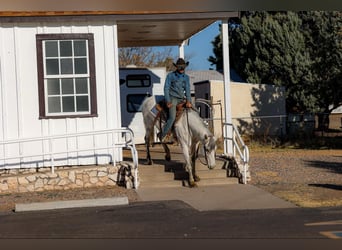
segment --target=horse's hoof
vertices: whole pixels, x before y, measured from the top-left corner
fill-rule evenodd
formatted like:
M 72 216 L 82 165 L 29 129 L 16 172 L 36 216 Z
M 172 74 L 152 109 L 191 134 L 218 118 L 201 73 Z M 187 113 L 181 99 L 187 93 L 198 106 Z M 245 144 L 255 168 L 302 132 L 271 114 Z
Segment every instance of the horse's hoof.
M 171 159 L 171 157 L 169 156 L 165 156 L 165 160 L 168 161 L 172 160 Z
M 194 181 L 197 182 L 199 182 L 201 180 L 199 176 L 195 175 L 194 177 Z
M 146 160 L 146 165 L 153 165 L 153 161 L 151 160 Z
M 194 182 L 189 182 L 189 187 L 192 188 L 197 188 L 198 187 L 196 183 Z

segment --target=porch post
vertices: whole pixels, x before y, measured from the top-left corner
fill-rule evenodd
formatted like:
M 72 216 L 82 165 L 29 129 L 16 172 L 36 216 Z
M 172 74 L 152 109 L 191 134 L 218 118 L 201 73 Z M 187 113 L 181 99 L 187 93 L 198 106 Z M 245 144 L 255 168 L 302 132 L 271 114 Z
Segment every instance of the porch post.
M 189 45 L 189 39 L 187 39 L 183 41 L 181 45 L 179 45 L 179 58 L 183 58 L 185 61 L 185 51 L 184 49 L 185 45 Z
M 179 47 L 179 58 L 183 58 L 184 60 L 184 44 L 182 43 Z
M 231 105 L 231 100 L 230 95 L 231 97 L 230 82 L 230 75 L 229 52 L 229 43 L 228 24 L 228 20 L 222 20 L 222 39 L 223 45 L 222 43 L 223 53 L 223 62 L 224 84 L 224 96 L 225 118 L 225 123 L 232 124 Z M 233 132 L 232 126 L 224 126 L 224 139 L 225 137 L 224 144 L 224 153 L 228 155 L 234 154 L 233 153 L 233 144 L 232 140 Z

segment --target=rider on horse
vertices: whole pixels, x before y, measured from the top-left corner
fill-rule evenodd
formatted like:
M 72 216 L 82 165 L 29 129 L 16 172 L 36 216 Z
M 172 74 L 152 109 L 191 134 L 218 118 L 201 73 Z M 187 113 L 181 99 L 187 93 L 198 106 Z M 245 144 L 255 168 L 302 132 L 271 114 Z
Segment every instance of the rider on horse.
M 176 70 L 168 74 L 165 81 L 164 89 L 164 93 L 166 104 L 169 110 L 168 118 L 165 125 L 162 130 L 163 131 L 157 134 L 161 142 L 165 142 L 165 138 L 172 126 L 176 118 L 176 109 L 178 104 L 184 102 L 184 98 L 186 101 L 186 105 L 187 109 L 192 107 L 191 100 L 190 87 L 190 83 L 189 76 L 185 72 L 185 68 L 188 66 L 189 62 L 185 62 L 183 58 L 179 58 L 176 63 L 172 63 L 176 68 Z

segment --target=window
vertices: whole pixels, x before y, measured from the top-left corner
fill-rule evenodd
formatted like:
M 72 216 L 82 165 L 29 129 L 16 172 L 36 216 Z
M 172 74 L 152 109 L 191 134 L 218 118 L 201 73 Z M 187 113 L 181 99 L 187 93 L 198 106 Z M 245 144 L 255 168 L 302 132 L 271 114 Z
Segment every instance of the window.
M 40 118 L 96 116 L 97 114 L 95 72 L 94 49 L 94 40 L 92 34 L 42 34 L 36 36 L 37 42 L 38 78 L 39 90 Z
M 151 85 L 151 79 L 150 75 L 146 74 L 137 75 L 139 74 L 135 75 L 127 75 L 126 77 L 127 87 L 150 87 Z
M 131 94 L 127 95 L 127 111 L 131 113 L 140 112 L 141 112 L 141 105 L 144 100 L 148 95 L 144 94 Z

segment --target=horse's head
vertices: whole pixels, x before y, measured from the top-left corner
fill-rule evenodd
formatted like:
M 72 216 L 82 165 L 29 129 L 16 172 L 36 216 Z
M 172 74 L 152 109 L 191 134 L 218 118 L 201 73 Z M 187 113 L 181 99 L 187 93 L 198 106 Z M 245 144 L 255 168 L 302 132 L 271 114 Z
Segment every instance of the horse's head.
M 204 151 L 206 160 L 208 165 L 208 168 L 211 169 L 215 167 L 216 163 L 215 159 L 217 146 L 216 145 L 216 140 L 215 136 L 211 135 L 206 135 L 204 139 L 204 144 L 203 142 L 204 147 Z

